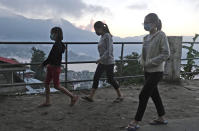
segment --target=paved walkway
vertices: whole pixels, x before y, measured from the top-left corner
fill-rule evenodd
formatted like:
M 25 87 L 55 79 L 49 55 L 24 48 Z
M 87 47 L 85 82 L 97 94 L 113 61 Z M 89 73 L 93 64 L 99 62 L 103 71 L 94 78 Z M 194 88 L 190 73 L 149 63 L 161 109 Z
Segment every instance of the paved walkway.
M 155 126 L 147 125 L 142 127 L 137 131 L 199 131 L 199 118 L 189 118 L 187 119 L 179 120 L 175 120 L 169 121 L 169 124 L 167 125 L 159 126 Z

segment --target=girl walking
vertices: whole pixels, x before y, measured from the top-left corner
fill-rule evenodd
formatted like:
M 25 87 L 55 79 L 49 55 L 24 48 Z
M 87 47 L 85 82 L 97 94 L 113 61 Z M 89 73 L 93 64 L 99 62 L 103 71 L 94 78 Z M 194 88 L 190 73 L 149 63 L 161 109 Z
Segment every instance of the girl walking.
M 168 122 L 164 119 L 165 111 L 158 89 L 158 84 L 162 78 L 163 76 L 165 62 L 168 58 L 170 54 L 170 51 L 168 41 L 166 36 L 164 32 L 162 30 L 161 32 L 162 25 L 161 21 L 155 13 L 150 13 L 145 17 L 144 24 L 144 30 L 149 31 L 149 35 L 146 35 L 143 40 L 143 45 L 141 59 L 141 64 L 143 65 L 145 74 L 145 81 L 144 86 L 141 91 L 139 97 L 139 105 L 134 120 L 128 125 L 127 130 L 130 131 L 134 131 L 139 128 L 139 123 L 142 119 L 149 99 L 151 97 L 156 107 L 158 115 L 158 118 L 152 121 L 150 124 L 155 125 L 163 124 L 167 124 Z
M 98 65 L 94 76 L 92 88 L 89 96 L 81 97 L 85 100 L 90 101 L 88 102 L 93 102 L 93 98 L 98 87 L 99 81 L 100 78 L 103 72 L 107 72 L 106 73 L 108 80 L 108 82 L 114 87 L 117 94 L 117 98 L 113 101 L 116 102 L 121 102 L 123 99 L 122 95 L 120 91 L 118 83 L 117 83 L 113 77 L 114 77 L 114 64 L 113 47 L 113 43 L 112 36 L 107 25 L 100 21 L 97 21 L 94 25 L 94 27 L 95 31 L 98 36 L 101 36 L 100 40 L 98 44 L 98 49 L 100 57 L 100 59 L 96 61 Z
M 51 29 L 50 36 L 51 40 L 55 41 L 55 42 L 53 46 L 48 57 L 43 63 L 41 66 L 43 67 L 47 66 L 47 72 L 45 82 L 45 86 L 46 100 L 42 105 L 41 103 L 40 107 L 45 106 L 50 106 L 50 89 L 49 85 L 51 80 L 53 80 L 54 86 L 55 89 L 59 90 L 71 98 L 71 100 L 70 105 L 72 106 L 77 102 L 78 98 L 78 96 L 74 95 L 65 88 L 61 86 L 59 80 L 59 76 L 61 71 L 61 67 L 62 55 L 64 53 L 65 49 L 65 47 L 63 43 L 62 44 L 63 37 L 63 33 L 61 28 L 59 27 L 55 27 Z

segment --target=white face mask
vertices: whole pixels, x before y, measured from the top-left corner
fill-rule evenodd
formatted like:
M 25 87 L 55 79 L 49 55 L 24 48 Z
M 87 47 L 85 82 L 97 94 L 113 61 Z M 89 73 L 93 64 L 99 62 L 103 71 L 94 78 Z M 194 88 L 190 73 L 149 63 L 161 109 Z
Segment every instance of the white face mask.
M 144 24 L 144 29 L 147 31 L 151 31 L 154 27 L 155 26 L 151 23 L 146 23 L 148 24 Z

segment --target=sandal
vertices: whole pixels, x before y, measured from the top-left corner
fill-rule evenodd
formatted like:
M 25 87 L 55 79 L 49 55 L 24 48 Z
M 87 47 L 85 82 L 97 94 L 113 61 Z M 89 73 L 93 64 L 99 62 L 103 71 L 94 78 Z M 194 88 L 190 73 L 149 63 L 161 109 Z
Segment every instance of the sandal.
M 89 102 L 94 102 L 93 99 L 89 98 L 91 97 L 85 96 L 84 97 L 80 97 L 83 99 Z
M 125 99 L 121 97 L 119 97 L 117 98 L 112 102 L 115 103 L 119 103 L 123 101 Z
M 74 96 L 71 100 L 70 106 L 74 106 L 78 100 L 79 97 L 78 96 Z
M 137 124 L 136 126 L 134 123 L 130 123 L 128 126 L 127 128 L 126 126 L 127 131 L 135 131 L 141 127 Z
M 161 121 L 163 120 L 158 120 L 156 119 L 149 123 L 151 125 L 167 125 L 168 123 L 168 121 L 166 120 Z

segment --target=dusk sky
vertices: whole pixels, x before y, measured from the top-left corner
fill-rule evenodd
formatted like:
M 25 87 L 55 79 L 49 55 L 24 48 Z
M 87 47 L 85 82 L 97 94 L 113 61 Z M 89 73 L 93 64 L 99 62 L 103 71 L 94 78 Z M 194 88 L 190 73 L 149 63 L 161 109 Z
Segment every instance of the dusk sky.
M 199 0 L 0 0 L 0 10 L 24 16 L 28 18 L 39 19 L 55 19 L 55 22 L 59 23 L 59 19 L 63 19 L 67 20 L 72 23 L 77 27 L 87 30 L 92 30 L 93 24 L 94 22 L 99 20 L 103 21 L 107 23 L 113 35 L 122 37 L 135 36 L 146 34 L 147 32 L 144 31 L 142 23 L 143 23 L 145 15 L 152 12 L 157 13 L 162 21 L 163 25 L 163 31 L 168 35 L 194 35 L 195 33 L 199 33 Z M 4 15 L 8 15 L 10 14 L 0 13 L 0 16 Z

